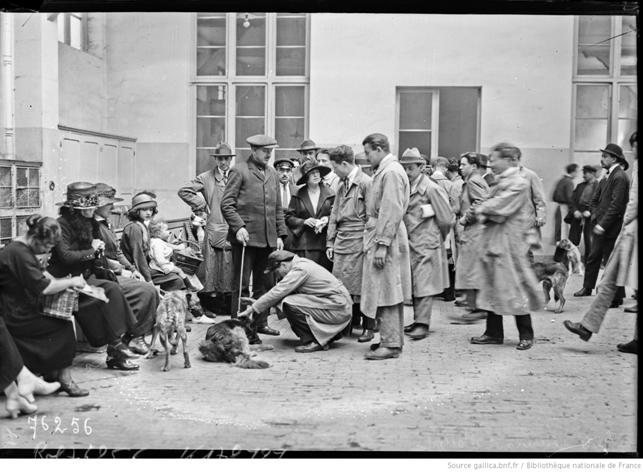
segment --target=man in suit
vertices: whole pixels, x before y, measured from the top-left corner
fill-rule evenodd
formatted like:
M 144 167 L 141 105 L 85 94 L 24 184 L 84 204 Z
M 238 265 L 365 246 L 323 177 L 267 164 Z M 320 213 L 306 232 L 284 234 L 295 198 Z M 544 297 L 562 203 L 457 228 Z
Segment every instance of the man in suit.
M 623 222 L 625 210 L 627 205 L 629 188 L 629 180 L 625 172 L 628 166 L 621 147 L 616 144 L 611 143 L 601 150 L 601 165 L 608 173 L 600 183 L 591 203 L 591 219 L 594 224 L 594 239 L 590 253 L 586 263 L 586 269 L 583 286 L 574 296 L 579 297 L 590 295 L 595 286 L 602 260 L 607 261 L 613 249 Z M 611 307 L 617 307 L 621 305 L 625 296 L 623 287 L 618 287 Z
M 282 250 L 287 231 L 284 221 L 284 213 L 281 202 L 278 175 L 274 168 L 267 165 L 273 148 L 278 145 L 275 139 L 265 135 L 254 135 L 246 139 L 251 148 L 251 154 L 247 162 L 237 163 L 230 171 L 229 179 L 221 201 L 221 211 L 229 226 L 228 239 L 232 245 L 232 251 L 235 283 L 242 276 L 242 286 L 233 289 L 233 301 L 237 307 L 239 296 L 248 296 L 250 273 L 253 277 L 253 298 L 260 298 L 272 285 L 270 278 L 264 272 L 269 254 L 275 249 Z M 278 331 L 269 327 L 267 323 L 268 313 L 267 309 L 255 318 L 258 333 L 270 335 L 279 335 Z M 242 268 L 241 263 L 244 246 L 245 250 L 244 264 Z
M 294 184 L 293 175 L 294 162 L 288 157 L 283 156 L 275 159 L 273 164 L 279 176 L 279 196 L 284 213 L 288 209 L 292 195 L 294 195 L 297 191 L 297 186 Z M 289 228 L 287 228 L 288 234 L 287 238 L 284 242 L 284 246 L 286 250 L 291 250 L 292 237 L 292 233 Z
M 578 247 L 580 243 L 582 233 L 585 249 L 584 261 L 586 261 L 591 250 L 591 237 L 593 227 L 590 220 L 590 204 L 598 185 L 597 175 L 597 171 L 596 167 L 589 165 L 584 165 L 582 169 L 583 175 L 583 181 L 577 185 L 573 192 L 568 214 L 565 219 L 570 223 L 569 234 L 569 240 Z

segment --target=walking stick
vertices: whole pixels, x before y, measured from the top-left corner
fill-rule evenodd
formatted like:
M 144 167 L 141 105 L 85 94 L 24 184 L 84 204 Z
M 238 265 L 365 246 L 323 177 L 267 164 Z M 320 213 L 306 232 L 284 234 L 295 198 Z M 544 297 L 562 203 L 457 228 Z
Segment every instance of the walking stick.
M 242 287 L 242 283 L 244 264 L 244 260 L 246 245 L 244 242 L 242 249 L 241 261 L 239 287 L 238 306 L 237 317 L 241 310 L 241 301 Z

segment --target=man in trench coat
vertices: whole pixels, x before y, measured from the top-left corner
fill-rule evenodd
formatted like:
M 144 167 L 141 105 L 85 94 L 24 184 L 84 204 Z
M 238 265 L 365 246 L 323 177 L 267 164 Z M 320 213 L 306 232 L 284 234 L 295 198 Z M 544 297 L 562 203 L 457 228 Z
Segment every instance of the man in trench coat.
M 301 344 L 294 349 L 298 353 L 308 353 L 328 349 L 330 343 L 347 326 L 351 319 L 351 297 L 344 285 L 322 266 L 308 259 L 300 257 L 288 251 L 273 251 L 268 257 L 266 272 L 273 272 L 279 281 L 272 289 L 263 295 L 245 310 L 241 315 L 251 315 L 267 311 L 274 306 L 287 318 L 295 334 L 300 338 Z
M 260 298 L 272 285 L 272 279 L 264 273 L 268 256 L 274 249 L 281 250 L 288 233 L 284 221 L 284 213 L 279 196 L 279 178 L 274 168 L 267 164 L 273 148 L 278 145 L 274 138 L 264 135 L 255 135 L 246 139 L 251 148 L 251 154 L 247 162 L 237 164 L 230 170 L 230 177 L 221 202 L 221 211 L 229 226 L 228 238 L 232 245 L 234 272 L 233 308 L 238 305 L 239 296 L 248 296 L 251 272 L 254 298 Z M 279 332 L 269 327 L 267 323 L 269 312 L 265 311 L 255 318 L 258 333 L 277 336 Z M 235 286 L 241 275 L 242 287 Z M 244 254 L 243 268 L 240 262 Z
M 382 134 L 377 133 L 367 136 L 363 141 L 364 151 L 367 158 L 375 170 L 370 191 L 367 197 L 367 221 L 365 226 L 363 275 L 360 306 L 362 313 L 369 318 L 379 318 L 381 343 L 371 346 L 371 352 L 366 354 L 365 359 L 378 360 L 399 357 L 404 342 L 403 331 L 403 302 L 411 298 L 411 285 L 410 266 L 407 233 L 402 219 L 409 202 L 409 185 L 408 178 L 401 165 L 391 153 L 388 138 Z
M 223 195 L 229 176 L 231 158 L 235 155 L 227 144 L 221 143 L 214 150 L 212 156 L 215 160 L 215 166 L 212 170 L 202 173 L 189 183 L 178 190 L 178 196 L 189 206 L 195 215 L 206 219 L 205 232 L 205 238 L 202 243 L 205 269 L 205 278 L 204 289 L 198 293 L 204 307 L 215 306 L 220 314 L 226 315 L 234 313 L 232 303 L 233 271 L 231 245 L 227 239 L 228 225 L 222 214 L 220 206 Z M 214 296 L 218 300 L 216 304 L 207 302 Z
M 450 205 L 447 192 L 423 173 L 425 161 L 416 147 L 405 151 L 400 159 L 410 183 L 410 198 L 407 210 L 403 218 L 408 234 L 412 280 L 412 291 L 414 314 L 414 323 L 403 330 L 413 340 L 423 339 L 428 335 L 432 311 L 433 297 L 443 292 L 449 285 L 449 275 L 447 254 L 444 242 L 455 222 L 455 216 Z
M 329 220 L 327 235 L 327 258 L 333 261 L 333 275 L 339 279 L 347 288 L 353 300 L 352 317 L 354 325 L 359 325 L 361 315 L 360 304 L 364 252 L 363 251 L 363 237 L 366 220 L 366 198 L 373 180 L 365 174 L 355 162 L 353 151 L 349 146 L 341 145 L 329 151 L 330 160 L 335 173 L 341 180 L 337 192 Z M 374 338 L 374 319 L 363 316 L 364 326 L 364 333 L 358 338 L 358 342 L 368 342 Z

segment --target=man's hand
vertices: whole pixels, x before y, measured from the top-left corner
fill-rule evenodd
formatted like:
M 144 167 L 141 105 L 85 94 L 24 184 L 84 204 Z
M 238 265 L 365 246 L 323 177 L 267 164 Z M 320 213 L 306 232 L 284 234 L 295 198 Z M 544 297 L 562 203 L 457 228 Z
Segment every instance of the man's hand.
M 379 269 L 383 269 L 385 265 L 385 260 L 388 248 L 388 247 L 384 245 L 378 244 L 378 245 L 375 251 L 374 258 L 374 263 L 375 267 Z
M 605 229 L 598 225 L 598 224 L 594 226 L 593 232 L 597 235 L 602 235 L 605 233 Z
M 248 231 L 244 228 L 242 228 L 237 231 L 236 236 L 237 241 L 242 244 L 246 246 L 249 241 L 249 235 Z
M 579 219 L 580 219 L 584 216 L 583 215 L 579 210 L 575 210 L 573 214 L 574 218 Z
M 334 256 L 333 248 L 327 248 L 326 253 L 327 258 L 331 261 L 333 260 L 333 254 Z
M 279 238 L 278 237 L 276 246 L 277 250 L 283 250 L 284 248 L 284 243 L 282 239 L 283 238 Z
M 245 316 L 252 317 L 254 311 L 252 307 L 253 306 L 248 306 L 244 311 L 238 314 L 238 316 Z
M 103 250 L 104 250 L 105 246 L 105 244 L 102 240 L 98 239 L 93 239 L 91 244 L 94 251 Z
M 582 213 L 582 217 L 589 218 L 591 215 L 590 211 L 587 210 Z

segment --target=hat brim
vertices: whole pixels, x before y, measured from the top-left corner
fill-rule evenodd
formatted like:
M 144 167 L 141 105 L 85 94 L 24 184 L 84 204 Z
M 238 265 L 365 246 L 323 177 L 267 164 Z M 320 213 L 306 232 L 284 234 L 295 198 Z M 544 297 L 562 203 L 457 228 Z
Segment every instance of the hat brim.
M 320 177 L 323 178 L 323 177 L 331 172 L 331 169 L 321 166 L 314 166 L 306 171 L 298 180 L 296 183 L 297 185 L 301 185 L 305 184 L 309 174 L 317 169 L 320 173 Z
M 156 202 L 143 202 L 133 206 L 130 210 L 130 211 L 134 211 L 144 209 L 150 209 L 158 207 Z
M 421 157 L 413 157 L 411 158 L 403 158 L 399 160 L 399 161 L 401 165 L 412 164 L 426 164 L 426 160 Z
M 314 151 L 322 149 L 319 147 L 307 147 L 305 148 L 300 148 L 296 150 L 299 152 L 310 151 Z
M 94 209 L 98 208 L 98 205 L 86 206 L 76 206 L 70 205 L 65 201 L 66 202 L 61 202 L 55 203 L 55 205 L 60 207 L 65 206 L 71 208 L 80 210 L 87 209 Z
M 614 157 L 618 159 L 622 159 L 625 160 L 625 157 L 614 152 L 606 149 L 600 149 L 601 152 L 609 154 Z
M 114 203 L 120 202 L 124 200 L 123 198 L 114 197 L 110 198 L 106 197 L 99 197 L 97 207 L 100 207 L 108 205 Z
M 220 157 L 233 157 L 237 155 L 233 153 L 234 154 L 210 154 L 210 156 L 215 158 Z

